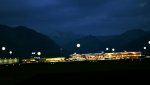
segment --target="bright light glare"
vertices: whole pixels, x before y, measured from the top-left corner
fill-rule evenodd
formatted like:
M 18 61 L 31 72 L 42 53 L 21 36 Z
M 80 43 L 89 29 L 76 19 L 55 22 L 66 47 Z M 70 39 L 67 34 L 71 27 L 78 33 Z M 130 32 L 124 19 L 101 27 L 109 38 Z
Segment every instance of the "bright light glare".
M 112 50 L 113 51 L 115 51 L 114 47 Z
M 109 48 L 106 48 L 106 50 L 109 50 Z
M 147 43 L 150 44 L 150 41 Z
M 2 47 L 3 52 L 5 49 L 6 51 L 6 47 Z
M 41 53 L 42 52 L 37 52 L 37 56 L 38 54 L 40 57 Z
M 148 48 L 144 47 L 145 50 Z
M 77 44 L 78 49 L 81 45 L 79 44 Z
M 12 54 L 12 51 L 8 52 L 11 54 Z

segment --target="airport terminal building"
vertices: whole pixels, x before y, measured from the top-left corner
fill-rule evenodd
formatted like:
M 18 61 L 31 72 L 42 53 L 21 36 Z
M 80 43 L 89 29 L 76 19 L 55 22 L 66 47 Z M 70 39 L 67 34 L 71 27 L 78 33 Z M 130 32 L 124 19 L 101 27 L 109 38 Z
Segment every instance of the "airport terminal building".
M 141 55 L 142 57 L 142 53 L 140 52 L 115 52 L 111 53 L 95 53 L 81 54 L 75 54 L 77 53 L 70 55 L 71 57 L 71 59 L 82 60 L 112 60 L 127 59 L 138 59 Z

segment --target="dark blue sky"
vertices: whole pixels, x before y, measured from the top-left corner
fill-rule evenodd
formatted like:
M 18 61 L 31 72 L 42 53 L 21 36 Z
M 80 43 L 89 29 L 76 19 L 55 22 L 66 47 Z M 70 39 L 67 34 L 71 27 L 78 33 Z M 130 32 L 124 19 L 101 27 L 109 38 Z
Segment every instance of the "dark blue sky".
M 0 24 L 13 25 L 11 26 L 22 25 L 27 26 L 37 31 L 48 34 L 49 33 L 56 31 L 66 31 L 73 32 L 81 34 L 105 35 L 109 35 L 121 33 L 130 29 L 146 29 L 146 30 L 150 29 L 150 0 L 0 0 Z

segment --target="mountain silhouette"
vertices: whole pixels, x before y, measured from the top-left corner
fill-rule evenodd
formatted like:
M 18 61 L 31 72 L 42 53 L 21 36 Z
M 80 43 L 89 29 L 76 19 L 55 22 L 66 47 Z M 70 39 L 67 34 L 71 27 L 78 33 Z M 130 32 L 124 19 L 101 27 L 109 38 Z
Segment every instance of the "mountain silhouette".
M 78 51 L 83 52 L 81 53 L 97 52 L 105 51 L 106 52 L 112 52 L 111 48 L 115 48 L 116 51 L 143 51 L 143 47 L 145 46 L 148 47 L 149 50 L 150 46 L 149 47 L 148 42 L 150 39 L 150 33 L 149 31 L 145 31 L 140 29 L 133 29 L 135 30 L 130 30 L 124 33 L 119 35 L 107 36 L 92 36 L 92 35 L 81 38 L 73 41 L 63 46 L 66 47 L 64 48 L 71 49 L 72 53 Z M 81 44 L 80 50 L 77 49 L 76 44 L 79 43 Z M 106 48 L 109 48 L 109 51 L 106 51 Z
M 84 35 L 79 34 L 75 34 L 71 32 L 67 32 L 55 31 L 57 32 L 53 32 L 48 35 L 49 37 L 59 45 L 62 46 L 66 44 L 67 43 L 71 42 L 71 41 L 79 39 L 83 37 Z
M 43 54 L 40 56 L 45 57 L 53 57 L 60 56 L 60 47 L 52 40 L 47 36 L 46 36 L 35 31 L 23 26 L 11 27 L 4 25 L 0 25 L 0 47 L 6 46 L 6 50 L 4 51 L 0 50 L 1 51 L 0 55 L 6 57 L 6 56 L 9 57 L 27 57 L 34 56 L 30 54 L 33 52 L 40 52 Z M 11 55 L 10 56 L 9 51 L 13 51 L 13 54 Z M 37 56 L 37 55 L 33 55 L 35 56 Z
M 69 48 L 72 53 L 75 52 L 82 53 L 86 53 L 89 52 L 87 53 L 91 52 L 89 53 L 94 52 L 100 52 L 100 50 L 104 49 L 105 46 L 104 45 L 103 41 L 101 41 L 94 36 L 92 35 L 88 35 L 88 36 L 81 38 L 77 40 L 72 41 L 71 43 L 65 45 L 67 46 L 65 46 L 68 50 Z M 79 48 L 78 49 L 76 45 L 78 44 L 78 43 L 82 46 Z

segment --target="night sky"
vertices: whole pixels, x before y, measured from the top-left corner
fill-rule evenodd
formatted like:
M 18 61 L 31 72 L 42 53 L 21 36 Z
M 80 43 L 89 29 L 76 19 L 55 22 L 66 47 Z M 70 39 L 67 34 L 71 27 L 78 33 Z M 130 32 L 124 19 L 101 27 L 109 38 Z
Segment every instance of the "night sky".
M 126 31 L 130 29 L 143 29 L 147 30 L 150 29 L 150 0 L 0 0 L 0 24 L 3 24 L 13 26 L 21 25 L 29 27 L 39 32 L 45 33 L 46 34 L 57 31 L 72 32 L 80 34 L 84 34 L 103 35 L 111 35 L 121 33 Z

